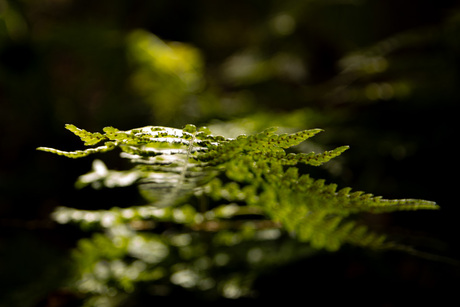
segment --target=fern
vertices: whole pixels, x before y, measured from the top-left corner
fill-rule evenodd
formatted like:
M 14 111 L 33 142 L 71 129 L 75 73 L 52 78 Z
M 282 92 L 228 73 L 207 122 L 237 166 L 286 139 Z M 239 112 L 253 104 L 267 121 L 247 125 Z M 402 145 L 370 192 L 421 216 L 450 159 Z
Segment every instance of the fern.
M 321 153 L 286 153 L 286 150 L 316 135 L 321 129 L 306 130 L 290 134 L 275 135 L 276 128 L 271 128 L 257 134 L 230 139 L 219 136 L 213 136 L 208 129 L 188 125 L 183 129 L 151 126 L 124 131 L 111 127 L 103 128 L 104 133 L 92 133 L 71 125 L 65 127 L 79 137 L 88 146 L 104 142 L 104 146 L 69 152 L 43 147 L 37 149 L 72 158 L 78 158 L 119 148 L 122 152 L 122 157 L 130 159 L 136 165 L 132 171 L 118 172 L 103 170 L 104 166 L 99 166 L 99 177 L 96 169 L 91 173 L 81 177 L 78 182 L 80 186 L 103 179 L 106 186 L 114 186 L 118 182 L 132 183 L 138 182 L 143 193 L 155 206 L 169 206 L 175 204 L 180 197 L 192 193 L 211 196 L 214 201 L 238 201 L 261 209 L 265 215 L 296 235 L 299 239 L 311 242 L 314 246 L 334 250 L 347 243 L 377 247 L 383 244 L 383 237 L 370 234 L 352 222 L 343 222 L 349 215 L 361 212 L 381 213 L 401 210 L 438 209 L 437 205 L 430 201 L 410 199 L 389 200 L 360 192 L 352 192 L 350 188 L 337 189 L 336 184 L 325 184 L 324 180 L 313 179 L 307 174 L 299 175 L 297 165 L 302 164 L 318 166 L 338 156 L 349 148 L 345 146 Z M 228 183 L 223 185 L 218 175 L 224 174 Z
M 97 274 L 96 266 L 113 262 L 115 258 L 137 259 L 143 263 L 144 273 L 134 278 L 115 276 L 119 283 L 118 287 L 128 292 L 136 282 L 160 280 L 169 274 L 170 280 L 180 286 L 191 287 L 176 275 L 177 266 L 166 260 L 165 254 L 180 255 L 178 262 L 194 281 L 193 287 L 200 288 L 199 280 L 215 280 L 213 274 L 221 264 L 217 261 L 206 270 L 196 268 L 196 262 L 229 253 L 228 248 L 254 244 L 267 255 L 273 255 L 271 242 L 284 237 L 281 244 L 293 247 L 290 259 L 306 254 L 304 243 L 314 248 L 336 252 L 344 243 L 376 249 L 398 247 L 383 234 L 375 233 L 354 219 L 354 215 L 362 212 L 379 213 L 405 210 L 438 209 L 437 205 L 431 201 L 412 199 L 387 199 L 347 188 L 338 189 L 336 185 L 300 172 L 302 165 L 319 166 L 342 154 L 349 146 L 343 146 L 320 153 L 298 153 L 294 147 L 321 132 L 321 129 L 311 129 L 289 134 L 276 134 L 276 127 L 251 135 L 241 135 L 234 139 L 212 135 L 207 128 L 188 125 L 183 129 L 151 126 L 124 131 L 111 127 L 104 128 L 102 133 L 92 133 L 68 124 L 66 128 L 79 137 L 89 148 L 72 152 L 43 147 L 37 149 L 71 158 L 80 158 L 117 149 L 121 150 L 121 157 L 129 159 L 134 165 L 132 169 L 123 171 L 108 170 L 102 161 L 95 160 L 91 171 L 77 179 L 77 187 L 92 185 L 97 188 L 122 186 L 137 184 L 141 193 L 150 204 L 146 206 L 89 211 L 60 207 L 54 213 L 54 219 L 60 223 L 76 223 L 84 227 L 105 230 L 106 238 L 99 235 L 82 241 L 75 255 L 81 266 L 82 281 L 92 276 L 93 288 L 99 289 L 95 295 L 103 295 L 109 291 Z M 238 285 L 241 296 L 248 291 L 258 269 L 254 268 L 225 276 L 214 286 L 225 296 L 225 285 Z M 155 233 L 160 224 L 177 225 L 176 232 Z M 267 263 L 281 263 L 289 260 L 268 256 L 257 256 Z M 235 254 L 232 259 L 238 263 L 250 261 L 250 256 Z M 143 243 L 156 246 L 162 253 L 142 249 Z M 179 236 L 186 236 L 191 244 L 178 245 Z M 150 235 L 140 233 L 136 230 L 153 230 Z M 108 245 L 106 251 L 97 248 L 102 244 Z M 136 270 L 129 261 L 125 267 Z M 205 233 L 213 234 L 212 242 Z M 138 243 L 140 250 L 131 248 Z M 81 291 L 89 290 L 82 286 Z

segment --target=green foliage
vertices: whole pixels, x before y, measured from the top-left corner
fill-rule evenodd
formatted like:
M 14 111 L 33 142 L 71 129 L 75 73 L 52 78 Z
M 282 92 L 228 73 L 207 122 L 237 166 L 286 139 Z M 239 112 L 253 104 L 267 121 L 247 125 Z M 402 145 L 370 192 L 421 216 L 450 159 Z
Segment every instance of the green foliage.
M 205 127 L 199 128 L 189 124 L 183 129 L 151 126 L 124 131 L 111 127 L 104 128 L 102 133 L 92 133 L 68 124 L 66 128 L 79 137 L 87 146 L 104 145 L 83 150 L 69 152 L 43 147 L 37 149 L 72 158 L 78 158 L 115 149 L 121 149 L 121 157 L 129 159 L 134 165 L 133 169 L 121 171 L 108 170 L 102 161 L 95 159 L 92 171 L 79 177 L 76 187 L 122 187 L 136 183 L 149 205 L 142 206 L 89 211 L 60 207 L 53 215 L 58 223 L 76 223 L 85 229 L 96 231 L 92 238 L 81 240 L 75 254 L 81 276 L 75 287 L 91 296 L 91 304 L 108 299 L 110 293 L 131 293 L 139 283 L 150 282 L 199 290 L 215 296 L 237 297 L 250 293 L 250 285 L 262 268 L 290 261 L 320 248 L 336 252 L 344 243 L 377 249 L 395 246 L 385 235 L 373 232 L 352 217 L 361 212 L 379 213 L 401 210 L 438 209 L 437 205 L 430 201 L 410 199 L 390 200 L 361 192 L 352 192 L 350 188 L 337 189 L 337 185 L 313 178 L 304 172 L 305 166 L 319 166 L 338 156 L 349 148 L 344 146 L 321 153 L 300 153 L 295 147 L 323 130 L 317 128 L 288 134 L 276 134 L 276 128 L 267 129 L 259 133 L 229 138 L 214 135 Z M 278 249 L 287 249 L 288 253 L 278 254 Z

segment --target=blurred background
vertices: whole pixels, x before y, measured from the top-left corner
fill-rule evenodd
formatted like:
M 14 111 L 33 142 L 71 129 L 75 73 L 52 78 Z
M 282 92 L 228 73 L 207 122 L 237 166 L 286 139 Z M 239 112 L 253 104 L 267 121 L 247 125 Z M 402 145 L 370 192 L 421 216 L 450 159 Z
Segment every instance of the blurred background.
M 459 287 L 458 207 L 457 196 L 458 171 L 454 156 L 457 136 L 456 119 L 460 93 L 460 7 L 456 1 L 336 0 L 235 0 L 226 2 L 206 0 L 107 1 L 67 0 L 0 0 L 0 295 L 0 306 L 79 306 L 78 296 L 63 287 L 73 270 L 68 252 L 84 234 L 70 228 L 60 229 L 50 220 L 50 213 L 58 206 L 101 210 L 100 199 L 105 198 L 108 209 L 115 203 L 129 203 L 132 197 L 129 193 L 78 191 L 73 187 L 76 177 L 90 170 L 92 159 L 71 160 L 35 151 L 36 146 L 45 146 L 68 150 L 82 149 L 81 141 L 63 128 L 67 122 L 90 131 L 100 131 L 106 126 L 128 129 L 150 125 L 181 127 L 188 123 L 209 126 L 214 133 L 230 135 L 257 132 L 273 125 L 295 130 L 313 128 L 326 129 L 316 140 L 318 148 L 329 149 L 346 144 L 351 146 L 338 163 L 314 171 L 314 175 L 345 186 L 390 198 L 418 198 L 436 201 L 443 208 L 437 212 L 408 212 L 366 217 L 370 224 L 382 228 L 425 251 L 440 256 L 429 259 L 401 253 L 389 252 L 378 254 L 348 247 L 334 254 L 324 253 L 267 271 L 255 284 L 260 302 L 311 300 L 308 294 L 330 293 L 323 300 L 366 303 L 370 306 L 402 306 L 408 303 L 441 302 L 454 296 L 452 290 Z M 123 168 L 123 163 L 109 155 L 105 160 L 110 167 Z M 178 298 L 153 296 L 150 302 L 167 302 Z

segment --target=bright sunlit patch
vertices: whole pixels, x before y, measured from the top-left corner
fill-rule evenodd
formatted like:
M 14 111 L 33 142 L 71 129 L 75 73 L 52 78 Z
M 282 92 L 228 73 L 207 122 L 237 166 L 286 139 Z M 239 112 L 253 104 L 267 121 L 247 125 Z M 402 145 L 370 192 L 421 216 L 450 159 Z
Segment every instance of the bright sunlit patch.
M 87 222 L 94 222 L 100 220 L 100 214 L 97 212 L 85 212 L 85 213 L 82 219 L 86 221 Z
M 185 288 L 190 288 L 196 286 L 198 282 L 199 278 L 199 277 L 196 273 L 191 270 L 187 269 L 186 269 L 179 271 L 171 275 L 170 279 L 173 284 L 179 285 Z
M 190 234 L 180 234 L 174 236 L 170 239 L 172 244 L 176 246 L 186 246 L 190 244 L 192 240 L 192 238 Z
M 134 217 L 135 213 L 134 209 L 128 208 L 121 211 L 121 213 L 122 217 L 126 219 L 130 219 Z
M 128 248 L 128 252 L 135 257 L 148 263 L 157 263 L 161 261 L 169 254 L 169 250 L 167 246 L 159 241 L 152 238 L 144 238 L 143 236 L 137 235 L 129 242 Z
M 102 226 L 107 228 L 113 226 L 116 221 L 116 216 L 114 213 L 110 212 L 104 212 L 101 216 L 101 220 L 100 218 L 101 224 Z
M 242 288 L 238 279 L 235 278 L 228 281 L 224 284 L 223 289 L 223 296 L 227 298 L 233 299 L 237 299 L 245 294 L 245 289 Z
M 273 240 L 278 239 L 281 235 L 281 231 L 278 229 L 265 229 L 257 232 L 255 236 L 257 239 L 264 240 Z

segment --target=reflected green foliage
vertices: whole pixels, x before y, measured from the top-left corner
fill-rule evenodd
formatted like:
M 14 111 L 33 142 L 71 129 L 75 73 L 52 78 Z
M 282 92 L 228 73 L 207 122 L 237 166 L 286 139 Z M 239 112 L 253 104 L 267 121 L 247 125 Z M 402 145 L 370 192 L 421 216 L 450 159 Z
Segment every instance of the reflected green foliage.
M 87 230 L 96 231 L 91 239 L 81 239 L 74 254 L 80 268 L 80 274 L 74 286 L 80 291 L 89 295 L 88 305 L 98 305 L 103 300 L 122 299 L 124 293 L 133 293 L 140 284 L 147 283 L 160 284 L 168 288 L 175 286 L 202 291 L 213 297 L 220 296 L 234 298 L 251 294 L 251 284 L 262 268 L 294 259 L 311 252 L 311 248 L 337 251 L 344 243 L 373 248 L 395 248 L 395 244 L 387 240 L 385 236 L 369 230 L 349 217 L 360 212 L 379 213 L 406 210 L 437 209 L 437 204 L 428 201 L 411 199 L 389 200 L 360 192 L 351 192 L 351 188 L 337 189 L 337 185 L 314 179 L 300 170 L 303 165 L 318 166 L 338 156 L 349 148 L 345 146 L 321 153 L 303 153 L 294 151 L 294 147 L 319 133 L 322 129 L 313 129 L 290 133 L 276 134 L 276 128 L 267 129 L 259 133 L 229 138 L 213 135 L 209 129 L 188 125 L 183 129 L 151 126 L 124 131 L 111 127 L 104 128 L 104 133 L 92 133 L 68 124 L 66 128 L 79 137 L 88 146 L 105 145 L 71 152 L 42 147 L 37 149 L 72 158 L 78 158 L 119 148 L 123 158 L 128 158 L 134 165 L 133 169 L 125 171 L 109 171 L 102 161 L 95 159 L 92 171 L 80 177 L 76 186 L 114 187 L 138 184 L 141 193 L 149 203 L 145 206 L 91 211 L 59 207 L 54 213 L 54 219 L 61 224 L 76 223 Z

